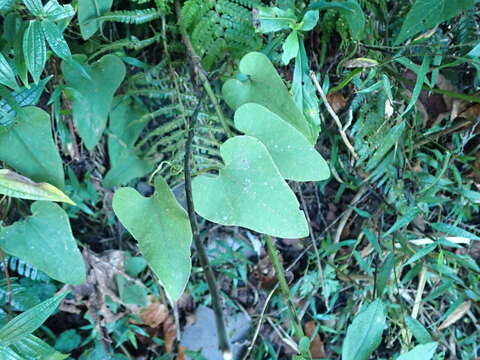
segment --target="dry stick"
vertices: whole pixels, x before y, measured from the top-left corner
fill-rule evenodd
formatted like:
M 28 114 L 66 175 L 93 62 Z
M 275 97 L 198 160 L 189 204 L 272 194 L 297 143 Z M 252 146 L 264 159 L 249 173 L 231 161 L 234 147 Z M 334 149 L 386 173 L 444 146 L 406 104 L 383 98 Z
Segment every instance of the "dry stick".
M 273 266 L 275 270 L 280 290 L 283 298 L 287 305 L 288 311 L 289 309 L 289 314 L 294 326 L 295 334 L 299 339 L 303 337 L 304 333 L 299 319 L 294 305 L 291 299 L 290 291 L 285 275 L 283 267 L 281 263 L 279 253 L 275 245 L 272 237 L 268 235 L 265 236 L 267 247 L 267 251 L 270 258 Z
M 197 55 L 195 50 L 192 44 L 189 36 L 183 25 L 183 17 L 181 13 L 181 8 L 179 0 L 176 0 L 175 4 L 178 23 L 180 31 L 182 36 L 182 40 L 187 49 L 187 53 L 188 53 L 195 71 L 201 82 L 203 87 L 204 88 L 214 107 L 220 122 L 226 134 L 230 137 L 234 135 L 227 122 L 220 107 L 219 102 L 211 86 L 205 71 L 201 63 L 201 58 Z
M 7 283 L 8 299 L 8 320 L 12 320 L 12 292 L 10 276 L 6 262 L 3 250 L 0 249 L 0 256 L 6 278 Z
M 217 282 L 207 255 L 207 253 L 200 237 L 195 211 L 192 194 L 192 179 L 190 162 L 192 154 L 192 145 L 194 134 L 194 126 L 197 115 L 200 108 L 201 98 L 191 118 L 187 120 L 186 128 L 187 132 L 187 139 L 185 147 L 184 169 L 185 179 L 185 188 L 188 214 L 192 231 L 193 238 L 200 262 L 205 274 L 211 298 L 215 318 L 218 337 L 219 347 L 223 353 L 224 359 L 231 359 L 232 355 L 229 342 L 221 305 L 221 300 L 219 291 L 217 287 Z
M 331 116 L 334 120 L 338 128 L 343 141 L 346 146 L 354 158 L 358 160 L 358 156 L 350 142 L 344 130 L 339 118 L 329 103 L 325 94 L 323 90 L 317 80 L 314 71 L 310 71 L 310 76 L 314 84 L 324 103 L 327 110 Z

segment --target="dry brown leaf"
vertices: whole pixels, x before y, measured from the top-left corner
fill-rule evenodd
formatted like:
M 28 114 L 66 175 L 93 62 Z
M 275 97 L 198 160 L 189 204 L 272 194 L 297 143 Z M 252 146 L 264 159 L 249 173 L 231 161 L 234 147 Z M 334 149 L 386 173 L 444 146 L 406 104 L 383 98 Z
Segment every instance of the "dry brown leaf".
M 438 330 L 442 330 L 447 328 L 462 318 L 470 309 L 471 305 L 471 301 L 465 301 L 456 308 L 455 311 L 446 318 L 439 327 Z
M 328 102 L 331 106 L 335 113 L 337 113 L 343 109 L 344 109 L 347 104 L 347 102 L 343 95 L 339 92 L 334 92 L 332 93 L 328 93 L 327 98 Z
M 163 323 L 163 339 L 165 343 L 165 349 L 168 353 L 172 353 L 173 351 L 174 343 L 177 335 L 176 330 L 175 322 L 173 316 L 169 316 Z
M 175 360 L 186 360 L 186 355 L 185 353 L 187 349 L 186 347 L 179 345 L 178 348 L 178 352 L 176 357 Z
M 140 310 L 139 317 L 142 319 L 143 323 L 153 328 L 157 327 L 163 323 L 168 318 L 169 314 L 167 306 L 161 303 L 155 301 L 146 307 L 145 307 Z
M 313 358 L 323 358 L 327 357 L 325 352 L 324 345 L 319 336 L 317 332 L 311 341 L 310 346 L 310 351 Z M 312 320 L 311 320 L 304 325 L 305 335 L 310 338 L 312 338 L 312 336 L 315 332 L 316 326 L 316 322 Z

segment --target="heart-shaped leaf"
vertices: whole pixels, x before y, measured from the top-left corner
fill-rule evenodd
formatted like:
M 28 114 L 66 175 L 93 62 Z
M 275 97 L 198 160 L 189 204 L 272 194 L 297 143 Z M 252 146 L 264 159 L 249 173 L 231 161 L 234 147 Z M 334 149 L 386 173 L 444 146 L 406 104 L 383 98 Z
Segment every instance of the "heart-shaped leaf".
M 152 198 L 145 198 L 132 188 L 121 188 L 115 193 L 112 206 L 116 214 L 122 223 L 138 242 L 140 250 L 170 297 L 175 301 L 182 295 L 189 278 L 191 269 L 190 248 L 192 240 L 192 233 L 188 217 L 185 211 L 179 204 L 163 178 L 157 177 L 155 183 L 156 192 Z
M 234 119 L 236 128 L 246 134 L 257 138 L 265 145 L 282 175 L 286 179 L 300 181 L 318 181 L 327 179 L 330 175 L 329 167 L 324 159 L 298 130 L 283 120 L 264 106 L 252 103 L 248 103 L 239 107 L 235 113 Z
M 139 136 L 146 124 L 146 121 L 139 121 L 146 112 L 146 111 L 129 99 L 123 99 L 119 97 L 114 101 L 110 115 L 109 126 L 108 151 L 110 160 L 111 168 L 105 176 L 103 184 L 107 187 L 111 187 L 124 184 L 133 179 L 144 175 L 151 170 L 153 164 L 149 161 L 139 158 L 135 150 L 134 145 Z
M 61 189 L 64 187 L 64 175 L 62 161 L 52 137 L 50 119 L 48 114 L 40 108 L 32 107 L 26 107 L 19 110 L 16 116 L 16 122 L 9 127 L 0 131 L 0 160 L 4 161 L 23 175 L 37 182 L 45 181 Z
M 226 82 L 223 87 L 223 93 L 225 101 L 235 110 L 242 105 L 246 103 L 255 103 L 266 107 L 294 127 L 308 139 L 312 144 L 316 142 L 317 136 L 319 131 L 319 127 L 308 122 L 302 113 L 297 107 L 291 95 L 268 57 L 261 53 L 255 52 L 251 52 L 243 57 L 240 63 L 240 71 L 243 75 L 241 80 L 235 79 L 231 79 Z
M 73 99 L 73 115 L 74 121 L 80 136 L 88 149 L 92 149 L 98 142 L 104 130 L 113 99 L 113 95 L 120 85 L 124 78 L 126 70 L 124 64 L 117 56 L 111 55 L 106 55 L 91 66 L 85 64 L 84 67 L 88 69 L 91 79 L 87 79 L 70 61 L 63 61 L 61 67 L 67 84 L 71 89 L 70 93 Z M 75 59 L 82 63 L 83 58 L 77 56 Z
M 0 169 L 0 193 L 8 196 L 25 199 L 34 200 L 45 200 L 50 201 L 63 202 L 75 205 L 73 201 L 61 191 L 52 185 L 45 183 L 36 183 L 31 180 L 12 171 L 5 169 Z
M 7 227 L 0 228 L 0 247 L 9 254 L 18 257 L 44 272 L 55 280 L 71 284 L 80 284 L 86 281 L 85 268 L 82 256 L 73 237 L 67 214 L 59 205 L 49 202 L 38 201 L 33 203 L 31 207 L 32 215 Z
M 307 222 L 303 211 L 299 210 L 299 204 L 294 194 L 284 180 L 267 149 L 258 139 L 248 136 L 237 136 L 226 141 L 220 148 L 221 155 L 225 163 L 225 167 L 221 169 L 218 176 L 202 175 L 193 180 L 193 194 L 196 211 L 203 217 L 213 222 L 225 225 L 241 226 L 262 233 L 284 238 L 298 238 L 307 236 L 309 232 Z

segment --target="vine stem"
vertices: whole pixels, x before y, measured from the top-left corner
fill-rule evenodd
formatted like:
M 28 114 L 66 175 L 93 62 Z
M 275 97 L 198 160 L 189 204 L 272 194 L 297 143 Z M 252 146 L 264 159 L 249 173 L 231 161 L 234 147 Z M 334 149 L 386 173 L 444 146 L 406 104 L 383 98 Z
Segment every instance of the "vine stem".
M 185 188 L 187 204 L 187 210 L 190 222 L 194 242 L 202 268 L 203 268 L 211 297 L 212 306 L 214 313 L 218 338 L 219 348 L 223 353 L 224 360 L 232 360 L 232 355 L 229 342 L 222 309 L 221 304 L 221 299 L 216 280 L 213 270 L 209 261 L 207 253 L 200 236 L 193 200 L 192 191 L 192 180 L 191 167 L 190 163 L 192 154 L 192 144 L 194 136 L 195 119 L 196 119 L 202 101 L 201 97 L 191 118 L 186 121 L 187 138 L 185 148 L 184 166 L 185 182 Z
M 266 235 L 265 238 L 266 239 L 267 251 L 270 258 L 275 271 L 278 282 L 279 287 L 282 297 L 284 301 L 287 305 L 289 316 L 293 324 L 295 332 L 295 336 L 299 339 L 305 336 L 301 323 L 297 314 L 296 309 L 291 298 L 289 286 L 285 276 L 285 272 L 283 266 L 281 262 L 279 253 L 271 236 Z

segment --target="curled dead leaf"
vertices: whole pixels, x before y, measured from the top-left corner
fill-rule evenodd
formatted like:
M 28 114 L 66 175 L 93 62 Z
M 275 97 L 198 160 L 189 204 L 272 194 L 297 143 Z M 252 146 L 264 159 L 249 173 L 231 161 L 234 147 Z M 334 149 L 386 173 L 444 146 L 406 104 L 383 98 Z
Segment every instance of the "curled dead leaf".
M 163 323 L 168 318 L 169 314 L 167 306 L 161 303 L 155 301 L 146 307 L 140 309 L 139 317 L 142 319 L 143 323 L 153 328 L 157 327 Z
M 439 327 L 438 330 L 443 330 L 449 327 L 462 318 L 470 309 L 471 305 L 471 301 L 465 301 L 456 308 L 442 323 Z
M 327 98 L 328 102 L 331 106 L 335 113 L 337 113 L 343 109 L 344 109 L 347 104 L 347 102 L 343 95 L 339 92 L 328 93 Z
M 317 331 L 315 333 L 316 327 L 316 322 L 312 320 L 304 324 L 305 335 L 312 339 L 310 345 L 310 352 L 313 358 L 317 359 L 321 358 L 325 358 L 327 357 L 325 352 L 324 345 L 320 338 Z M 312 338 L 313 335 L 313 340 Z

